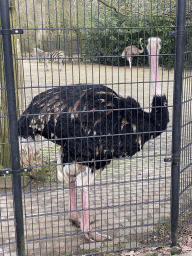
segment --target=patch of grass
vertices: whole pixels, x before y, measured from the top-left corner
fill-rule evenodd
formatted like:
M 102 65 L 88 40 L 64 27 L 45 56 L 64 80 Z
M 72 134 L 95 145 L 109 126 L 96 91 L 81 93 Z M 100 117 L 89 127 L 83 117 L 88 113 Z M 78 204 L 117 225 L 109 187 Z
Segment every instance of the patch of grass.
M 39 181 L 43 181 L 47 182 L 51 180 L 52 181 L 56 181 L 56 163 L 54 162 L 52 162 L 51 165 L 49 165 L 50 163 L 47 162 L 46 161 L 42 167 L 33 168 L 30 174 L 31 178 L 33 179 L 37 179 Z

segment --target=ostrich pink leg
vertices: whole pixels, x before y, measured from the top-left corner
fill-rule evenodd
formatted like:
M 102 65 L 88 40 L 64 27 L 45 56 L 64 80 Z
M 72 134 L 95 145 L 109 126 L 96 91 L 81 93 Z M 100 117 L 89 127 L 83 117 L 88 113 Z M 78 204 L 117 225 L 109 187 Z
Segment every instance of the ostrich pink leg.
M 77 212 L 76 197 L 75 180 L 72 180 L 69 184 L 69 212 L 70 210 L 69 215 L 69 221 L 77 227 L 79 228 L 80 226 L 81 221 L 77 216 Z
M 112 239 L 108 236 L 102 235 L 100 233 L 96 232 L 90 232 L 90 224 L 89 207 L 89 199 L 88 186 L 87 186 L 82 189 L 82 206 L 81 219 L 81 223 L 80 227 L 82 232 L 84 232 L 86 238 L 91 241 L 103 241 L 110 240 Z

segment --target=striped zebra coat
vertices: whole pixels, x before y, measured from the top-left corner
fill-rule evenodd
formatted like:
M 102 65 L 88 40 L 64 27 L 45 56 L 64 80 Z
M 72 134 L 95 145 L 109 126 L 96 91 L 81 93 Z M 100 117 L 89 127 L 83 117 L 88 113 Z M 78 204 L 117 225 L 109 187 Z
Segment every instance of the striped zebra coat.
M 46 71 L 49 71 L 48 65 L 48 61 L 58 61 L 59 65 L 59 70 L 61 71 L 63 67 L 64 63 L 65 56 L 64 51 L 57 51 L 49 52 L 45 52 L 39 48 L 35 48 L 37 47 L 33 48 L 32 53 L 30 55 L 31 57 L 35 57 L 39 59 L 43 59 L 44 60 L 45 68 Z

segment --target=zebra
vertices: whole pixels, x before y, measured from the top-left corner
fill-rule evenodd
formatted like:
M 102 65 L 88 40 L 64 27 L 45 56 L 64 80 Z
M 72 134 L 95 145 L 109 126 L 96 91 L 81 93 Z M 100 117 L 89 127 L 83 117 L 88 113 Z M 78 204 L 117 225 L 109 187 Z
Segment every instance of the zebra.
M 65 56 L 64 51 L 61 51 L 45 52 L 39 48 L 35 47 L 32 51 L 30 55 L 31 57 L 35 57 L 39 59 L 44 59 L 45 67 L 46 72 L 49 71 L 48 65 L 48 61 L 59 61 L 59 70 L 61 71 L 63 67 L 64 63 L 64 60 Z

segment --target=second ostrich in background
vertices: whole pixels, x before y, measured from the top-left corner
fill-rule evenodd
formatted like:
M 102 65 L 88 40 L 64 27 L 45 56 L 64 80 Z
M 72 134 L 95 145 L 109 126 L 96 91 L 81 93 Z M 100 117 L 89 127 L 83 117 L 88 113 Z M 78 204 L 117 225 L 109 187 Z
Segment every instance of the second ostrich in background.
M 130 69 L 132 66 L 132 57 L 143 53 L 144 49 L 141 43 L 141 42 L 143 38 L 140 38 L 140 42 L 139 40 L 141 46 L 141 50 L 137 48 L 137 47 L 133 45 L 129 46 L 126 47 L 122 53 L 121 57 L 124 58 L 126 57 L 129 62 Z
M 142 149 L 145 142 L 160 135 L 167 127 L 169 121 L 169 117 L 166 96 L 162 94 L 162 89 L 159 81 L 158 64 L 158 55 L 161 47 L 159 38 L 149 38 L 147 49 L 149 53 L 151 68 L 151 82 L 153 86 L 154 97 L 153 95 L 151 112 L 145 112 L 137 101 L 130 97 L 124 98 L 111 89 L 101 84 L 81 84 L 55 87 L 40 94 L 34 97 L 28 108 L 22 114 L 18 123 L 19 134 L 23 143 L 27 140 L 35 140 L 38 135 L 56 143 L 61 146 L 58 161 L 58 179 L 61 181 L 65 180 L 69 182 L 69 218 L 72 223 L 81 229 L 87 239 L 91 241 L 103 241 L 110 238 L 90 230 L 89 201 L 89 185 L 94 183 L 95 173 L 101 170 L 115 158 L 119 158 L 128 156 L 132 156 Z M 76 186 L 82 187 L 82 204 L 81 219 L 77 215 L 76 192 Z

